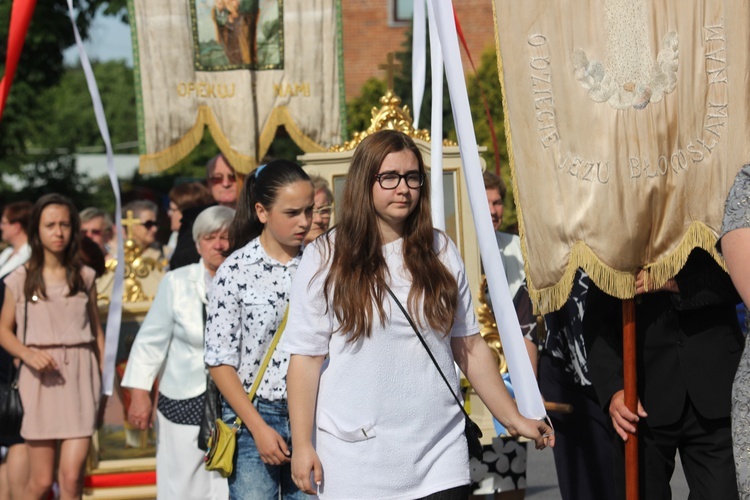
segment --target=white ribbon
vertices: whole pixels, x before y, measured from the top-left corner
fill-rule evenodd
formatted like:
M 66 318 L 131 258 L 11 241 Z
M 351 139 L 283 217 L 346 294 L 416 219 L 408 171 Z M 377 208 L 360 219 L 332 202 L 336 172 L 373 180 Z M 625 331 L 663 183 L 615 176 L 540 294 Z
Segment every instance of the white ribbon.
M 414 118 L 413 119 L 413 126 L 415 130 L 419 128 L 418 125 L 425 85 L 426 59 L 426 20 L 424 0 L 414 0 L 413 5 L 412 56 L 412 85 L 413 107 Z
M 451 0 L 432 0 L 442 50 L 463 168 L 482 259 L 493 303 L 497 323 L 516 396 L 519 412 L 527 418 L 542 419 L 546 414 L 539 390 L 532 370 L 508 287 L 488 208 L 475 136 L 457 38 L 455 22 Z
M 114 281 L 106 325 L 104 363 L 102 378 L 102 392 L 107 395 L 111 395 L 113 391 L 115 364 L 121 324 L 124 266 L 124 255 L 123 238 L 117 237 L 117 265 L 114 271 Z M 82 67 L 84 71 L 88 87 L 92 100 L 96 119 L 99 130 L 105 144 L 108 173 L 116 201 L 115 220 L 117 235 L 122 234 L 122 226 L 121 199 L 118 180 L 114 164 L 112 145 L 101 100 L 91 65 L 84 48 L 79 32 L 75 23 L 75 17 L 72 0 L 67 0 L 68 8 Z
M 431 208 L 434 227 L 444 231 L 446 227 L 445 219 L 443 170 L 443 61 L 441 47 L 434 15 L 432 2 L 428 2 L 427 7 L 429 18 L 429 36 L 431 51 L 431 80 L 432 98 L 431 121 L 431 164 L 430 168 L 431 182 Z

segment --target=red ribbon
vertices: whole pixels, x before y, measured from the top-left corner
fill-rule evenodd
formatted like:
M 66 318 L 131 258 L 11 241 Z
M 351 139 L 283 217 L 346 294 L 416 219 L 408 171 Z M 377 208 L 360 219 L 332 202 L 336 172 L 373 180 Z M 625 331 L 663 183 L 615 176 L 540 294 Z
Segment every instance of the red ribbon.
M 0 119 L 1 119 L 10 89 L 19 60 L 26 36 L 36 4 L 36 0 L 14 0 L 12 4 L 9 32 L 5 72 L 4 76 L 0 82 Z

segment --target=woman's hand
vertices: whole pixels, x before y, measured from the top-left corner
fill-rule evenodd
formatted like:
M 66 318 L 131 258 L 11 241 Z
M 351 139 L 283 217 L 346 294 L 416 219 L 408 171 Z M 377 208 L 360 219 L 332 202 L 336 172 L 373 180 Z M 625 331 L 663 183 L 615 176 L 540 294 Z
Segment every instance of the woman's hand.
M 142 389 L 133 388 L 131 391 L 131 403 L 129 407 L 127 417 L 130 424 L 136 428 L 142 430 L 152 427 L 152 404 L 150 392 Z
M 290 458 L 291 454 L 285 441 L 276 430 L 264 423 L 258 428 L 251 431 L 257 449 L 262 461 L 266 464 L 271 465 L 281 465 L 290 462 Z
M 303 447 L 295 447 L 292 459 L 292 477 L 294 482 L 300 490 L 309 495 L 317 495 L 317 487 L 322 483 L 323 476 L 322 465 L 313 447 L 310 445 Z M 315 485 L 310 483 L 311 473 L 313 476 Z
M 26 365 L 35 370 L 41 372 L 49 372 L 58 371 L 58 366 L 54 359 L 46 352 L 32 348 L 28 348 L 22 355 L 21 359 Z
M 554 447 L 555 443 L 554 429 L 544 421 L 540 420 L 534 420 L 523 417 L 519 413 L 519 419 L 512 425 L 507 425 L 506 428 L 512 437 L 523 436 L 532 440 L 535 442 L 536 449 L 541 450 L 547 446 Z

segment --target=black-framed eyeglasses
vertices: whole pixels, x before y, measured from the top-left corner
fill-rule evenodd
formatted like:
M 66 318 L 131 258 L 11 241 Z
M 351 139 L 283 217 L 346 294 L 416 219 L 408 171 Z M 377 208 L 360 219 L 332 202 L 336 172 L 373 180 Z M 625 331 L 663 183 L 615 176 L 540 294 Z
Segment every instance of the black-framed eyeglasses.
M 396 189 L 403 178 L 406 183 L 407 187 L 411 189 L 418 189 L 423 185 L 425 176 L 421 173 L 417 172 L 410 172 L 403 175 L 391 172 L 374 175 L 382 189 L 390 190 Z
M 141 223 L 147 230 L 151 230 L 153 228 L 158 226 L 158 225 L 157 221 L 153 220 L 148 220 L 146 221 Z
M 333 209 L 333 205 L 327 205 L 318 208 L 314 208 L 312 212 L 313 212 L 314 215 L 318 215 L 322 218 L 327 218 L 331 217 Z

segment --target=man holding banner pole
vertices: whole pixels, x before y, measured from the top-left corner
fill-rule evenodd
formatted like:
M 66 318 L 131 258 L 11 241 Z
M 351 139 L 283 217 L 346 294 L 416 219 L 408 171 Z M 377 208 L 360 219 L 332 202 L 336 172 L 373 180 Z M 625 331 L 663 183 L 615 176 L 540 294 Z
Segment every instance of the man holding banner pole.
M 638 403 L 636 412 L 629 411 L 624 401 L 622 366 L 622 326 L 621 301 L 590 285 L 583 325 L 591 378 L 602 407 L 609 413 L 615 432 L 615 481 L 619 498 L 625 498 L 624 446 L 637 430 L 639 442 L 640 498 L 671 498 L 670 480 L 675 466 L 675 453 L 679 452 L 692 498 L 738 498 L 733 457 L 730 421 L 731 386 L 744 342 L 736 318 L 735 307 L 738 297 L 729 277 L 705 251 L 697 249 L 692 251 L 683 269 L 663 286 L 656 289 L 650 286 L 648 272 L 638 273 L 636 305 L 636 344 Z

